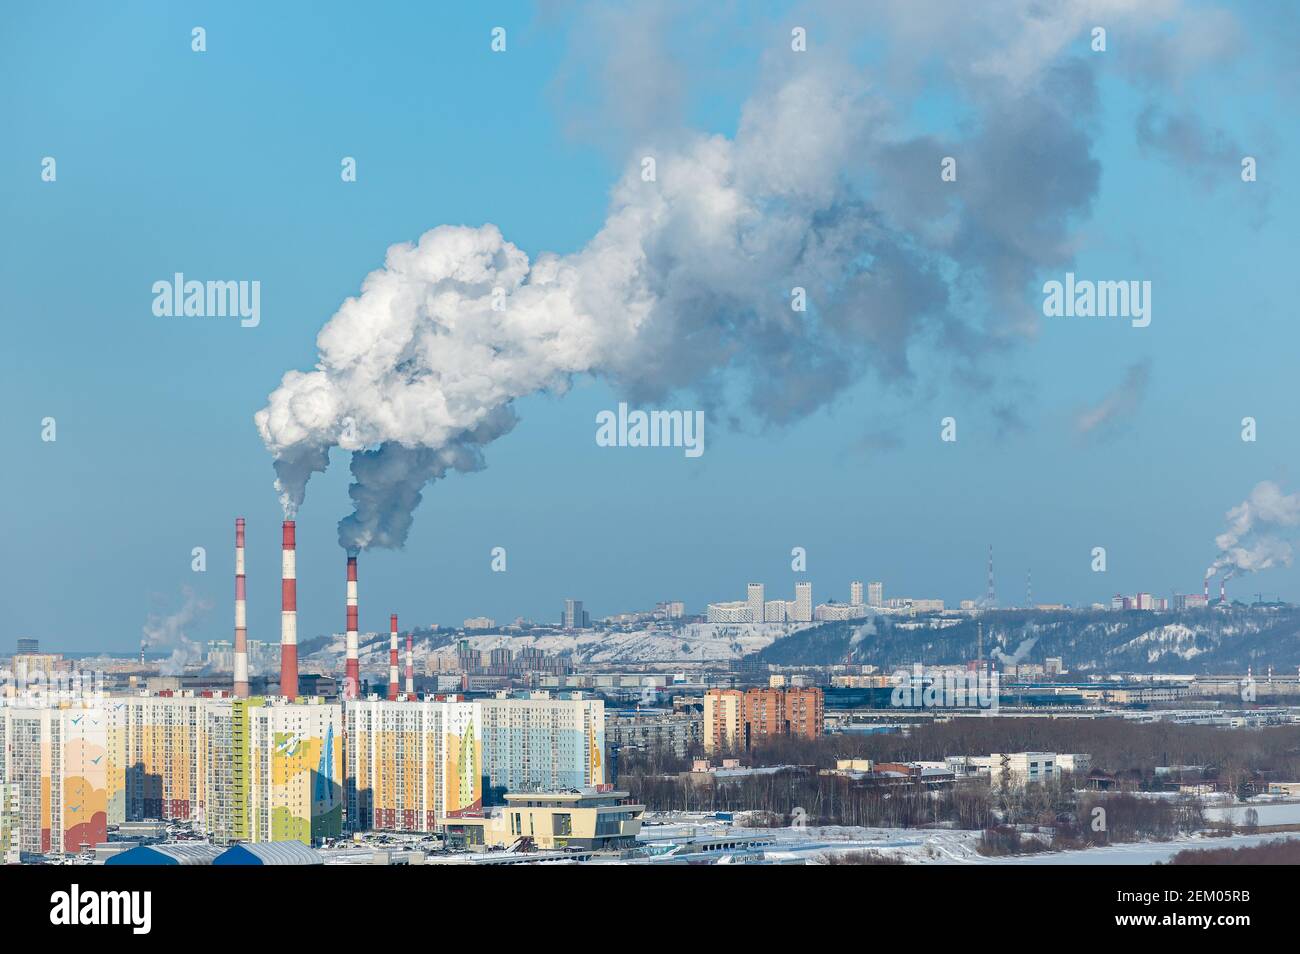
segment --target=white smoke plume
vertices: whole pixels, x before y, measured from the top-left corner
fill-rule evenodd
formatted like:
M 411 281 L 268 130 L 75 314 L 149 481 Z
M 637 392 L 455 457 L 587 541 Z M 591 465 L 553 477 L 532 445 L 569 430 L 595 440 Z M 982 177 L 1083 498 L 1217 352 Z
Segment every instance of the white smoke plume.
M 739 399 L 759 426 L 797 422 L 870 374 L 887 383 L 910 384 L 916 348 L 934 344 L 964 380 L 980 379 L 972 364 L 1041 320 L 1029 290 L 1038 274 L 1072 261 L 1071 224 L 1089 211 L 1101 176 L 1091 152 L 1096 60 L 1064 54 L 1085 16 L 1044 20 L 1016 5 L 1014 61 L 970 78 L 971 134 L 959 144 L 901 129 L 893 102 L 877 94 L 869 78 L 829 56 L 801 59 L 744 105 L 734 138 L 666 131 L 640 152 L 612 191 L 606 222 L 586 246 L 569 255 L 542 253 L 532 261 L 494 226 L 438 226 L 411 243 L 397 244 L 320 331 L 315 369 L 287 372 L 255 420 L 273 460 L 286 516 L 301 505 L 310 475 L 327 469 L 331 448 L 352 452 L 354 512 L 339 523 L 340 544 L 349 550 L 403 545 L 425 485 L 449 472 L 482 469 L 485 447 L 516 424 L 513 401 L 540 391 L 564 392 L 576 375 L 599 375 L 630 401 L 652 402 L 681 391 L 693 393 L 707 413 Z M 895 3 L 888 27 L 938 53 L 964 36 L 931 17 L 920 23 Z M 962 190 L 937 191 L 938 160 L 955 154 L 976 173 Z M 795 287 L 806 289 L 807 311 L 790 308 Z M 650 177 L 642 156 L 655 160 Z
M 1274 481 L 1263 481 L 1255 486 L 1248 498 L 1226 512 L 1227 529 L 1216 537 L 1215 542 L 1219 555 L 1206 571 L 1206 580 L 1223 570 L 1229 570 L 1224 582 L 1234 576 L 1292 564 L 1293 546 L 1286 538 L 1288 529 L 1300 527 L 1300 494 L 1286 495 Z
M 171 649 L 171 655 L 161 663 L 160 672 L 164 675 L 181 675 L 188 664 L 200 661 L 203 655 L 200 644 L 188 638 L 186 630 L 213 606 L 206 598 L 197 596 L 190 587 L 182 587 L 183 605 L 177 612 L 165 616 L 151 613 L 143 627 L 142 649 L 162 650 Z
M 1012 654 L 1008 655 L 999 648 L 995 648 L 992 652 L 992 656 L 997 659 L 1005 665 L 1017 665 L 1027 657 L 1039 640 L 1039 636 L 1032 636 L 1021 641 Z

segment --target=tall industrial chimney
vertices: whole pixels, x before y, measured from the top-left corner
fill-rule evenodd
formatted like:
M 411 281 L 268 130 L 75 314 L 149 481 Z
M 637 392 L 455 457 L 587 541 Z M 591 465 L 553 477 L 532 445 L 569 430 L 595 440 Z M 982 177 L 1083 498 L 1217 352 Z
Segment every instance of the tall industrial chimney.
M 413 633 L 408 631 L 406 642 L 405 675 L 405 691 L 408 696 L 414 698 L 413 665 Z
M 1204 587 L 1203 591 L 1205 600 L 1208 604 L 1209 596 L 1209 585 L 1210 577 L 1207 576 L 1204 581 Z
M 347 580 L 346 605 L 347 623 L 344 698 L 349 699 L 358 698 L 360 693 L 358 635 L 358 602 L 357 557 L 349 555 L 347 559 Z
M 396 701 L 398 694 L 398 664 L 398 617 L 393 613 L 390 617 L 390 665 L 388 693 L 387 697 L 389 701 Z
M 1221 581 L 1220 595 L 1220 599 L 1221 603 L 1226 603 L 1226 575 Z
M 249 696 L 247 636 L 245 547 L 245 519 L 240 517 L 235 520 L 235 628 L 234 651 L 234 693 L 237 698 L 245 698 Z
M 281 679 L 280 694 L 290 699 L 298 698 L 298 685 L 296 587 L 296 526 L 294 520 L 284 520 L 282 527 L 282 610 L 281 633 Z

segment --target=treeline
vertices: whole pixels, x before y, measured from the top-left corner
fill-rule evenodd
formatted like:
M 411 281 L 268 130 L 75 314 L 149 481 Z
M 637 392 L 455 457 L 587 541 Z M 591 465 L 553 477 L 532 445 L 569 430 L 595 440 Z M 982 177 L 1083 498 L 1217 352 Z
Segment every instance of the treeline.
M 700 783 L 674 776 L 628 776 L 619 783 L 651 811 L 714 812 L 751 812 L 767 819 L 769 824 L 784 826 L 801 824 L 908 828 L 932 825 L 945 825 L 970 829 L 984 828 L 997 821 L 987 785 L 949 786 L 934 790 L 909 786 L 880 787 L 857 784 L 845 778 L 792 772 L 785 772 Z
M 830 826 L 905 828 L 941 827 L 985 831 L 983 850 L 994 855 L 1032 849 L 1031 839 L 1020 839 L 1021 832 L 1038 832 L 1053 850 L 1079 848 L 1148 839 L 1166 839 L 1207 827 L 1197 800 L 1141 797 L 1129 794 L 1081 791 L 1071 776 L 1023 787 L 992 788 L 985 779 L 971 779 L 933 788 L 922 785 L 886 785 L 797 771 L 782 772 L 700 782 L 677 776 L 634 776 L 623 781 L 632 797 L 653 812 L 746 812 L 746 823 L 755 827 Z
M 1261 774 L 1280 780 L 1300 780 L 1300 726 L 1280 726 L 1257 729 L 1235 729 L 1166 723 L 1140 723 L 1119 719 L 1082 719 L 1012 718 L 983 719 L 967 718 L 915 726 L 908 734 L 834 735 L 817 738 L 779 737 L 764 741 L 749 752 L 732 753 L 746 765 L 765 766 L 788 764 L 833 768 L 837 759 L 864 758 L 880 762 L 939 761 L 948 756 L 1028 751 L 1090 754 L 1093 769 L 1117 776 L 1120 782 L 1134 788 L 1148 788 L 1155 780 L 1155 766 L 1198 765 L 1209 769 L 1204 775 L 1232 791 Z M 689 760 L 658 759 L 660 771 L 689 770 Z
M 1209 849 L 1191 849 L 1180 851 L 1169 860 L 1168 865 L 1300 865 L 1300 839 L 1279 839 L 1250 847 Z

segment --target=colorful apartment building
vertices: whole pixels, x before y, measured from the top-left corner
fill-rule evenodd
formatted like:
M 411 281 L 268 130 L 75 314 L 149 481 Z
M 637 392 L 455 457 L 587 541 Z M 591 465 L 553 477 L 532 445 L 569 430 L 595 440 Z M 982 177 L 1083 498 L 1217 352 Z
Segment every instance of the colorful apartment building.
M 21 842 L 22 821 L 20 801 L 20 787 L 16 784 L 0 783 L 0 864 L 19 864 L 21 859 Z
M 479 707 L 486 800 L 499 803 L 507 792 L 561 791 L 600 785 L 605 782 L 605 718 L 603 701 L 572 693 L 533 692 L 525 696 L 507 696 L 478 700 L 473 704 Z
M 299 841 L 309 845 L 343 833 L 343 730 L 341 706 L 306 697 L 293 702 L 255 698 L 212 700 L 207 707 L 206 752 L 208 800 L 205 827 L 212 840 L 220 843 L 241 842 Z
M 18 786 L 17 802 L 20 819 L 20 851 L 32 854 L 74 854 L 107 840 L 107 738 L 105 710 L 97 706 L 69 703 L 57 706 L 0 706 L 0 783 Z
M 439 816 L 451 816 L 478 810 L 482 804 L 483 757 L 478 704 L 454 698 L 443 700 L 384 701 L 375 699 L 349 702 L 345 708 L 345 791 L 349 829 L 358 830 L 375 829 L 418 832 L 434 832 Z
M 103 705 L 108 721 L 109 823 L 152 818 L 203 823 L 206 795 L 206 708 L 213 700 L 199 696 L 162 695 L 105 699 Z

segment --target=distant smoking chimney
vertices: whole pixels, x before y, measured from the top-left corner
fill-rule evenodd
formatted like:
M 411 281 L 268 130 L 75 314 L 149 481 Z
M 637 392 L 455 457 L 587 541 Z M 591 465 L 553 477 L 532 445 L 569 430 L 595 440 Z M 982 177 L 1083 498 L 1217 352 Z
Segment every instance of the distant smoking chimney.
M 1226 577 L 1221 580 L 1220 597 L 1220 601 L 1226 603 Z
M 390 665 L 388 695 L 388 701 L 396 701 L 398 694 L 398 617 L 394 613 L 390 618 Z
M 298 697 L 298 672 L 296 626 L 297 619 L 296 604 L 296 526 L 294 520 L 284 520 L 282 527 L 282 609 L 281 632 L 281 679 L 280 694 L 291 699 Z
M 359 674 L 358 625 L 358 597 L 357 560 L 356 556 L 348 556 L 347 561 L 346 618 L 347 629 L 344 698 L 354 699 L 359 697 L 360 683 Z
M 406 640 L 405 679 L 405 690 L 408 696 L 414 697 L 413 668 L 413 633 L 408 632 Z
M 245 548 L 245 519 L 241 517 L 235 519 L 235 629 L 234 652 L 234 695 L 239 698 L 245 698 L 249 695 L 247 637 Z
M 1207 603 L 1209 599 L 1209 583 L 1210 577 L 1207 576 L 1204 581 L 1204 597 Z

